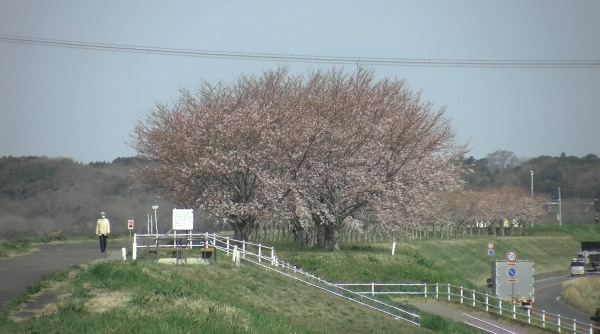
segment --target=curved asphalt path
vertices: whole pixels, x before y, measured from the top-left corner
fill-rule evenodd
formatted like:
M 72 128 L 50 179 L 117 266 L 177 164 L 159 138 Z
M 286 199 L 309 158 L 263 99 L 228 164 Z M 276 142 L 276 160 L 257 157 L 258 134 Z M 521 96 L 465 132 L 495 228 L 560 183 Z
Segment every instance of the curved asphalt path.
M 0 260 L 0 309 L 8 302 L 20 294 L 23 290 L 46 274 L 50 274 L 62 270 L 71 265 L 86 263 L 93 260 L 101 260 L 107 258 L 111 253 L 118 252 L 119 256 L 122 247 L 131 246 L 130 242 L 121 240 L 112 242 L 109 238 L 106 253 L 101 253 L 98 242 L 94 242 L 71 244 L 53 244 L 37 245 L 33 247 L 39 250 L 29 254 Z
M 534 283 L 535 291 L 535 302 L 534 309 L 543 310 L 551 313 L 561 315 L 561 324 L 569 325 L 572 326 L 572 322 L 562 318 L 564 317 L 572 319 L 588 324 L 593 323 L 590 319 L 591 315 L 586 314 L 579 311 L 562 302 L 559 298 L 562 292 L 563 283 L 564 283 L 573 279 L 578 279 L 581 277 L 572 277 L 568 275 L 541 280 Z M 550 315 L 546 315 L 546 319 L 556 321 L 556 316 Z M 542 315 L 535 312 L 538 315 Z

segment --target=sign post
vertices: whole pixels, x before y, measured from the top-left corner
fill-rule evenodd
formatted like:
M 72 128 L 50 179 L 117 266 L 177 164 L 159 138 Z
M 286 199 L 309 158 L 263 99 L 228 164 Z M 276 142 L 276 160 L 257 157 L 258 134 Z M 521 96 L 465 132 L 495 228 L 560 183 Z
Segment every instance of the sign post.
M 158 225 L 157 214 L 156 210 L 158 209 L 158 205 L 153 205 L 152 208 L 154 211 L 155 217 L 154 221 L 155 221 L 156 234 L 158 234 Z
M 131 235 L 131 230 L 135 229 L 134 228 L 134 220 L 128 220 L 128 229 L 130 233 L 130 237 Z

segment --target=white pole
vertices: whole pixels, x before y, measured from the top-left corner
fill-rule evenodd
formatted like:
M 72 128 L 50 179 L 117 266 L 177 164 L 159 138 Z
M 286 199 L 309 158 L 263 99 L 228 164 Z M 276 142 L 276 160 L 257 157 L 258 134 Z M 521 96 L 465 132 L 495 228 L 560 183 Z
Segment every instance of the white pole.
M 503 300 L 499 299 L 499 313 L 501 316 L 502 312 L 502 301 Z
M 489 312 L 489 296 L 487 292 L 485 295 L 485 302 L 486 308 L 486 312 Z
M 125 261 L 126 259 L 126 247 L 123 247 L 122 250 L 122 260 Z
M 450 289 L 450 283 L 447 283 L 447 298 L 449 302 L 451 300 Z
M 427 285 L 425 282 L 424 287 L 424 298 L 427 298 Z
M 371 286 L 372 297 L 373 295 L 374 297 L 374 289 L 375 291 L 374 287 L 374 283 L 372 281 Z
M 473 307 L 477 306 L 476 305 L 476 295 L 474 290 L 472 291 Z
M 391 254 L 392 255 L 396 254 L 395 253 L 396 242 L 395 241 L 392 243 Z
M 230 244 L 230 239 L 231 238 L 227 237 L 227 254 L 230 254 L 229 250 Z
M 439 289 L 439 285 L 436 281 L 436 286 L 435 288 L 436 293 L 435 295 L 437 300 L 438 298 Z
M 463 288 L 464 287 L 460 286 L 460 303 L 463 304 Z
M 527 312 L 528 322 L 530 325 L 531 321 L 531 314 L 530 310 L 532 309 L 528 308 L 527 307 Z
M 157 211 L 155 208 L 154 212 L 155 210 L 155 220 L 156 234 L 158 234 L 158 222 L 157 215 Z
M 132 247 L 132 259 L 135 260 L 137 259 L 137 234 L 134 234 L 134 237 Z
M 150 234 L 154 234 L 153 218 L 153 216 L 151 215 L 149 215 L 150 219 Z
M 559 194 L 559 226 L 562 226 L 562 206 L 561 193 L 561 189 L 559 186 L 558 192 L 559 190 L 558 196 Z
M 262 245 L 260 244 L 259 243 L 258 259 L 259 264 L 261 262 L 262 252 Z
M 150 215 L 147 215 L 148 222 L 147 223 L 147 229 L 148 233 L 146 234 L 150 234 Z
M 546 328 L 545 323 L 545 318 L 546 318 L 545 314 L 545 310 L 542 310 L 542 327 L 545 328 Z
M 560 315 L 557 315 L 558 320 L 557 318 L 557 320 L 558 332 L 561 333 L 560 317 Z
M 516 319 L 516 305 L 513 301 L 512 303 L 512 318 L 515 319 Z

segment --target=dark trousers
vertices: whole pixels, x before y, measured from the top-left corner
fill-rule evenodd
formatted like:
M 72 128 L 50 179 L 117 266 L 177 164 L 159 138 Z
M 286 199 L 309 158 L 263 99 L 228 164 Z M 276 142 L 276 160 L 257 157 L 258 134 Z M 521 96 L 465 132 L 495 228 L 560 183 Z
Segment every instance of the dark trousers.
M 105 235 L 100 235 L 99 238 L 99 240 L 101 252 L 105 252 L 107 241 L 107 236 Z

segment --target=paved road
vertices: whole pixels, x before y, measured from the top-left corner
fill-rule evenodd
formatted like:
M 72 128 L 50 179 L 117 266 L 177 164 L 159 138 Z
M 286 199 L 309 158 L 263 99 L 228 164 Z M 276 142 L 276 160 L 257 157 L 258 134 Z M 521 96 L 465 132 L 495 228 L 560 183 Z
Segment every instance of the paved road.
M 536 300 L 534 308 L 555 314 L 558 314 L 563 317 L 574 319 L 589 324 L 593 321 L 590 320 L 591 315 L 585 314 L 579 311 L 578 311 L 559 300 L 562 290 L 563 283 L 564 283 L 572 279 L 579 279 L 579 277 L 563 276 L 551 278 L 534 282 Z M 547 314 L 546 318 L 555 321 L 556 317 Z M 572 324 L 572 321 L 561 320 L 561 323 Z
M 424 311 L 425 311 L 461 322 L 465 322 L 468 320 L 472 323 L 478 326 L 494 333 L 507 333 L 497 328 L 500 327 L 508 330 L 514 333 L 521 334 L 530 333 L 527 326 L 517 323 L 509 324 L 501 323 L 495 319 L 495 317 L 491 315 L 487 316 L 474 315 L 469 312 L 467 312 L 453 308 L 450 306 L 436 303 L 416 302 L 410 302 L 410 304 Z M 489 324 L 484 323 L 477 320 L 475 318 L 488 322 Z M 476 317 L 468 319 L 469 318 L 463 314 L 467 314 L 471 317 Z M 490 324 L 497 326 L 497 327 L 491 326 Z
M 87 263 L 92 260 L 102 259 L 107 257 L 111 253 L 117 251 L 120 253 L 121 248 L 131 244 L 124 241 L 110 242 L 109 238 L 106 253 L 101 253 L 97 242 L 82 243 L 76 244 L 50 244 L 34 246 L 40 250 L 31 254 L 5 259 L 0 259 L 0 303 L 0 308 L 17 296 L 28 286 L 47 274 L 62 270 L 71 265 Z

